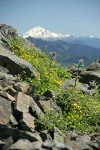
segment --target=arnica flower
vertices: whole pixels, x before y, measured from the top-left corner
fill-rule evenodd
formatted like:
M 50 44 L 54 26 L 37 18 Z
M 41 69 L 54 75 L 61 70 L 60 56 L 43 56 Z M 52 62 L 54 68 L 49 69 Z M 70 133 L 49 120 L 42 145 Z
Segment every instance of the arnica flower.
M 80 109 L 81 108 L 78 104 L 74 103 L 75 104 L 72 104 L 75 108 Z
M 55 82 L 57 86 L 61 86 L 62 85 L 62 81 L 58 80 L 55 81 Z

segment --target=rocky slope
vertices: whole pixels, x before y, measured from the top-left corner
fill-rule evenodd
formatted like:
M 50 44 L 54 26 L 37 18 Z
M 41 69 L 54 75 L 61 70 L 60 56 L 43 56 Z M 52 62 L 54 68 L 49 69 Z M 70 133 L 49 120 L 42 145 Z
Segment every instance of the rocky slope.
M 7 42 L 7 38 L 11 36 L 17 35 L 16 30 L 12 27 L 5 25 L 0 25 L 0 149 L 3 150 L 15 150 L 13 149 L 20 150 L 99 150 L 100 148 L 100 137 L 99 133 L 95 133 L 90 135 L 87 134 L 77 133 L 73 131 L 69 131 L 67 135 L 65 135 L 56 127 L 55 126 L 51 133 L 46 130 L 42 131 L 40 128 L 41 122 L 38 121 L 38 115 L 39 115 L 44 118 L 45 114 L 45 112 L 44 114 L 46 108 L 50 109 L 51 107 L 57 114 L 57 109 L 54 108 L 59 108 L 52 100 L 52 94 L 48 96 L 48 92 L 43 95 L 36 95 L 34 92 L 34 87 L 26 82 L 22 82 L 15 76 L 23 71 L 27 71 L 27 76 L 30 77 L 31 72 L 33 68 L 32 68 L 31 64 L 20 58 L 14 54 L 11 50 L 10 44 Z M 95 72 L 95 75 L 100 82 L 100 75 L 98 71 L 98 76 Z M 86 77 L 86 73 L 83 73 L 84 78 Z M 89 69 L 85 72 L 89 72 L 90 70 Z M 29 47 L 30 43 L 26 45 Z

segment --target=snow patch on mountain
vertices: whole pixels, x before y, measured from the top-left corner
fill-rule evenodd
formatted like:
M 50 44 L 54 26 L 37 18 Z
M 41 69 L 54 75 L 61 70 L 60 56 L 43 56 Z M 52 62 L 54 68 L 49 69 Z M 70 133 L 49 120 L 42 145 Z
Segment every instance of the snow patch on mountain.
M 100 36 L 98 36 L 91 35 L 88 37 L 92 39 L 95 38 L 100 39 Z

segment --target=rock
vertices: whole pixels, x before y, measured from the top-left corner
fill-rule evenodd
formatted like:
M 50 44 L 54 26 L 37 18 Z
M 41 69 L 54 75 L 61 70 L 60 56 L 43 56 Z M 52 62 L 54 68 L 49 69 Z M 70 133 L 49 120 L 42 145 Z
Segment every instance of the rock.
M 75 131 L 69 131 L 68 134 L 70 137 L 71 138 L 69 139 L 76 140 L 77 136 L 78 136 Z
M 23 72 L 25 72 L 25 75 L 28 77 L 30 77 L 32 72 L 32 65 L 26 61 L 22 59 L 17 56 L 12 52 L 5 48 L 1 45 L 0 46 L 0 65 L 8 69 L 9 70 L 9 74 L 15 75 L 20 74 Z
M 92 141 L 87 144 L 94 150 L 100 150 L 100 140 L 95 140 L 97 141 Z
M 11 102 L 7 100 L 7 99 L 0 96 L 0 124 L 5 125 L 10 121 L 11 111 L 12 111 L 11 108 Z
M 17 126 L 18 124 L 18 123 L 14 116 L 13 117 L 13 113 L 12 115 L 11 113 L 10 122 L 12 126 Z
M 5 77 L 0 80 L 0 83 L 2 86 L 4 88 L 10 85 L 11 86 L 12 84 L 12 88 L 16 81 L 17 82 L 18 82 L 18 78 L 15 77 L 9 74 L 5 74 L 7 75 L 7 78 Z
M 76 150 L 74 149 L 69 146 L 55 140 L 56 148 L 58 148 L 60 150 Z
M 95 61 L 87 67 L 86 71 L 100 71 L 100 61 Z
M 99 149 L 100 147 L 100 139 L 95 141 L 97 142 Z
M 4 88 L 4 92 L 5 91 L 10 95 L 14 97 L 17 93 L 18 92 L 14 89 L 12 85 L 8 85 L 8 86 Z
M 83 93 L 87 93 L 88 94 L 93 95 L 94 91 L 93 89 L 89 89 L 89 85 L 87 84 L 82 83 L 78 82 L 76 85 L 76 89 L 82 91 Z
M 13 144 L 13 140 L 12 137 L 10 137 L 5 140 L 5 144 L 2 146 L 2 150 L 8 150 L 9 147 Z
M 24 82 L 18 82 L 14 84 L 14 88 L 18 91 L 19 91 L 25 94 L 26 91 L 28 90 L 30 85 L 28 83 Z
M 83 150 L 85 149 L 90 150 L 94 150 L 90 147 L 92 146 L 89 146 L 89 144 L 91 140 L 90 136 L 88 135 L 79 135 L 76 137 L 76 141 L 73 141 L 73 148 L 76 150 Z
M 54 101 L 51 101 L 51 108 L 56 112 L 54 113 L 58 113 L 62 110 L 61 109 Z
M 39 140 L 37 138 L 35 134 L 35 137 L 34 134 L 30 132 L 22 131 L 17 129 L 11 128 L 8 127 L 4 125 L 0 125 L 0 136 L 1 138 L 6 139 L 10 137 L 12 137 L 14 141 L 15 142 L 19 140 L 20 139 L 26 139 L 30 141 L 30 142 L 34 142 Z
M 7 98 L 8 100 L 10 100 L 10 101 L 15 101 L 15 98 L 13 97 L 16 94 L 17 91 L 15 89 L 14 90 L 12 86 L 6 85 L 7 87 L 5 87 L 5 85 L 0 86 L 0 94 L 2 97 Z M 12 95 L 14 95 L 12 96 Z M 3 83 L 4 84 L 4 83 Z M 3 86 L 3 87 L 2 87 Z
M 33 150 L 33 146 L 31 142 L 29 140 L 25 139 L 21 139 L 19 140 L 11 146 L 8 150 Z
M 87 135 L 79 136 L 81 135 L 77 136 L 76 141 L 81 142 L 83 142 L 86 143 L 84 142 L 88 143 L 92 140 L 91 139 L 89 135 Z
M 56 145 L 54 141 L 48 140 L 50 141 L 46 141 L 42 144 L 42 148 L 43 148 L 47 150 L 52 150 L 53 146 L 54 148 L 55 146 Z
M 18 82 L 14 84 L 14 88 L 18 91 L 25 93 L 23 94 L 32 95 L 33 94 L 35 87 L 34 87 L 28 83 L 24 82 Z
M 0 91 L 3 91 L 3 88 L 0 84 Z
M 41 96 L 40 95 L 39 100 L 36 101 L 35 99 L 35 101 L 42 111 L 45 112 L 47 109 L 48 107 L 48 110 L 54 110 L 56 113 L 60 111 L 61 110 L 60 107 L 58 107 L 56 103 L 53 101 L 51 100 L 53 99 L 49 99 L 43 96 Z
M 0 95 L 5 98 L 11 101 L 15 101 L 15 97 L 13 96 L 15 96 L 17 92 L 13 87 L 13 85 L 14 81 L 9 80 L 4 78 L 5 79 L 0 80 L 0 85 L 1 83 L 0 88 Z
M 87 67 L 86 71 L 82 71 L 80 75 L 81 77 L 80 81 L 84 83 L 88 83 L 94 81 L 95 81 L 100 84 L 100 61 L 96 61 L 94 62 L 89 66 Z
M 2 72 L 0 72 L 0 80 L 4 80 L 3 79 L 12 81 L 16 81 L 19 80 L 15 77 L 13 75 Z
M 40 142 L 42 143 L 42 139 L 39 132 L 36 131 L 33 133 L 35 138 Z
M 92 149 L 91 146 L 88 145 L 88 143 L 81 142 L 77 142 L 73 141 L 73 149 L 76 150 L 94 150 L 96 149 Z
M 42 147 L 42 142 L 38 141 L 35 142 L 31 144 L 33 144 L 33 149 L 31 150 L 43 150 Z
M 2 148 L 5 144 L 5 140 L 1 138 L 0 139 L 0 149 L 2 150 Z
M 27 131 L 34 132 L 35 125 L 34 124 L 34 119 L 29 113 L 25 113 L 25 111 L 22 116 L 22 118 L 20 122 L 21 126 L 24 131 Z
M 56 127 L 54 127 L 53 131 L 51 132 L 53 132 L 51 136 L 52 136 L 53 139 L 59 142 L 64 143 L 65 143 L 64 139 L 65 135 L 63 135 L 63 133 Z
M 74 86 L 75 84 L 75 78 L 73 79 L 67 79 L 63 81 L 63 83 L 62 88 L 65 89 L 67 88 L 65 87 L 71 86 L 69 85 Z
M 35 99 L 31 99 L 29 110 L 31 114 L 32 116 L 33 114 L 33 116 L 38 118 L 39 115 L 42 119 L 44 116 L 45 116 L 41 109 L 40 108 L 36 103 L 34 100 Z
M 7 93 L 2 89 L 1 91 L 0 89 L 0 96 L 1 96 L 8 99 Z
M 47 130 L 43 131 L 40 132 L 40 137 L 41 137 L 43 141 L 46 141 L 48 137 L 47 132 Z
M 4 24 L 0 24 L 0 31 L 1 35 L 0 33 L 1 36 L 2 34 L 2 37 L 0 36 L 1 39 L 3 36 L 6 40 L 8 37 L 13 37 L 17 35 L 16 30 L 17 29 L 15 29 L 11 26 L 6 25 Z
M 8 69 L 0 65 L 0 72 L 3 73 L 8 73 L 10 71 Z
M 67 145 L 73 148 L 73 142 L 71 138 L 70 139 L 69 135 L 65 136 L 64 139 L 65 145 Z M 75 138 L 74 137 L 74 139 L 75 139 Z
M 50 100 L 46 101 L 45 100 L 43 101 L 44 100 L 39 100 L 37 103 L 40 108 L 44 113 L 47 109 L 47 107 L 49 111 L 51 109 L 51 105 Z
M 51 91 L 48 90 L 42 95 L 46 97 L 52 98 L 53 96 Z
M 80 79 L 80 82 L 87 83 L 88 84 L 93 81 L 96 81 L 98 84 L 100 81 L 100 73 L 99 72 L 89 71 L 85 71 L 80 74 L 80 75 L 82 79 Z
M 78 81 L 77 82 L 75 87 L 75 78 L 71 79 L 68 79 L 63 82 L 63 84 L 62 88 L 65 89 L 69 87 L 67 86 L 72 86 L 76 88 L 76 89 L 81 91 L 85 93 L 91 94 L 92 95 L 93 94 L 93 90 L 89 89 L 89 85 L 87 84 L 82 83 Z
M 16 99 L 16 109 L 17 111 L 26 113 L 29 112 L 29 109 L 31 97 L 28 95 L 23 94 L 25 93 L 19 92 L 18 93 Z
M 15 101 L 15 98 L 8 93 L 6 91 L 6 95 L 7 97 L 6 98 L 11 101 Z

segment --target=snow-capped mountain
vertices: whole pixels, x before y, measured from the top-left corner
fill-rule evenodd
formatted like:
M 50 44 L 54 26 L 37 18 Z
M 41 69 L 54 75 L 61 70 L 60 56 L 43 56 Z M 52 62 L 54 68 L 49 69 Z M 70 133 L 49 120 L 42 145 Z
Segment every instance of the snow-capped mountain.
M 79 44 L 91 46 L 98 48 L 100 48 L 100 36 L 96 36 L 92 35 L 84 37 L 79 36 L 77 35 L 73 35 L 75 36 L 68 34 L 63 35 L 65 34 L 63 34 L 52 32 L 39 26 L 37 27 L 35 27 L 31 29 L 22 35 L 22 37 L 27 39 L 31 38 L 36 39 L 40 39 L 48 41 L 55 41 L 60 40 L 65 41 L 72 44 Z
M 71 35 L 65 35 L 58 33 L 50 32 L 50 31 L 43 28 L 39 26 L 40 27 L 36 27 L 31 29 L 25 33 L 23 34 L 23 38 L 29 38 L 27 37 L 37 38 L 41 38 L 46 40 L 47 39 L 61 39 L 71 37 Z

